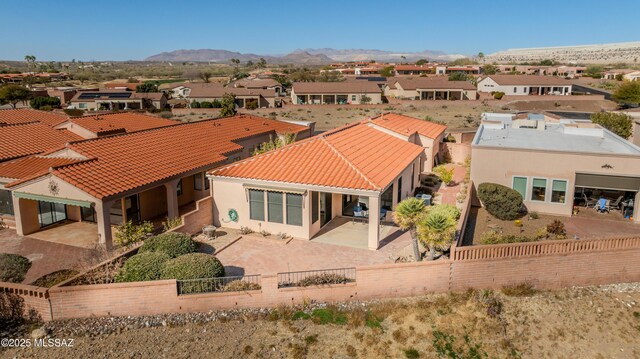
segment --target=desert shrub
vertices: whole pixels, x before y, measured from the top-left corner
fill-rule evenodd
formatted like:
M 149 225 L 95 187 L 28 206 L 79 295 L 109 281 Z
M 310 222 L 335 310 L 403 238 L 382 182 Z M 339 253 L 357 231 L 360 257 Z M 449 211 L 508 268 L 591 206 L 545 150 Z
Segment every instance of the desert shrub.
M 16 254 L 12 254 L 2 253 L 0 256 L 0 281 L 8 282 L 19 283 L 23 281 L 26 274 L 30 268 L 32 263 L 25 257 Z
M 522 198 L 519 192 L 508 187 L 493 183 L 483 183 L 478 186 L 478 196 L 487 211 L 495 217 L 502 220 L 514 220 L 518 218 L 523 205 Z
M 52 287 L 57 284 L 62 283 L 62 282 L 75 276 L 80 273 L 78 271 L 70 269 L 62 269 L 64 270 L 59 270 L 42 276 L 35 280 L 31 285 L 48 288 Z
M 554 220 L 554 221 L 548 224 L 546 228 L 548 234 L 551 234 L 556 236 L 556 238 L 566 238 L 566 231 L 564 223 L 558 220 Z
M 166 262 L 170 260 L 170 256 L 165 253 L 159 252 L 144 252 L 135 255 L 126 260 L 123 267 L 119 271 L 115 277 L 115 282 L 132 282 L 156 280 L 160 278 Z
M 4 331 L 8 331 L 17 328 L 23 323 L 24 317 L 24 299 L 15 293 L 5 292 L 0 292 L 0 327 Z
M 427 209 L 430 215 L 437 213 L 437 214 L 441 214 L 447 218 L 451 219 L 453 221 L 457 221 L 461 215 L 460 211 L 456 206 L 447 204 L 439 204 L 441 205 L 436 205 L 428 207 Z
M 252 102 L 248 102 L 245 104 L 245 108 L 249 110 L 254 110 L 258 108 L 258 102 L 256 101 L 250 101 Z
M 408 359 L 416 359 L 420 357 L 419 351 L 414 348 L 409 348 L 404 350 L 405 357 Z
M 80 109 L 64 109 L 63 111 L 69 116 L 75 117 L 80 116 L 81 116 L 84 114 L 84 110 Z
M 436 354 L 440 358 L 453 358 L 476 359 L 487 358 L 488 356 L 487 352 L 483 350 L 480 344 L 474 343 L 468 334 L 464 334 L 463 338 L 464 340 L 464 344 L 456 344 L 457 338 L 453 335 L 434 328 L 432 332 L 433 337 L 432 344 Z
M 250 234 L 254 232 L 252 229 L 246 226 L 241 226 L 240 229 L 240 233 L 244 235 Z
M 449 185 L 453 180 L 454 174 L 454 170 L 453 168 L 449 169 L 445 166 L 444 165 L 440 165 L 433 168 L 433 171 L 440 179 L 445 185 Z
M 211 255 L 203 253 L 189 253 L 170 260 L 165 264 L 161 278 L 166 279 L 175 279 L 179 280 L 194 279 L 221 277 L 225 275 L 225 269 L 221 262 L 215 257 Z
M 547 226 L 539 228 L 536 232 L 536 239 L 545 239 L 548 237 Z
M 537 291 L 531 283 L 527 282 L 513 285 L 509 285 L 502 287 L 501 291 L 504 295 L 517 297 L 521 297 L 530 296 L 534 295 Z
M 160 113 L 160 117 L 164 118 L 165 119 L 169 119 L 173 117 L 174 116 L 172 112 L 168 111 L 164 111 Z
M 339 311 L 333 307 L 329 307 L 325 308 L 321 308 L 315 309 L 311 312 L 311 319 L 314 323 L 319 324 L 337 324 L 342 325 L 347 323 L 347 318 L 345 314 Z
M 323 274 L 312 275 L 300 280 L 296 284 L 296 286 L 302 287 L 322 285 L 339 284 L 343 284 L 352 281 L 346 277 L 342 275 L 327 273 L 321 273 Z
M 164 253 L 171 258 L 175 258 L 186 254 L 195 252 L 197 248 L 196 244 L 187 234 L 176 232 L 166 232 L 148 239 L 144 241 L 143 245 L 139 248 L 139 253 L 148 252 L 159 252 Z
M 176 217 L 172 218 L 167 218 L 167 220 L 163 222 L 162 221 L 163 229 L 165 232 L 182 225 L 182 218 L 180 217 Z
M 414 196 L 416 196 L 420 194 L 425 194 L 432 195 L 434 190 L 428 187 L 420 186 L 421 187 L 416 187 L 414 191 Z
M 496 92 L 493 94 L 494 98 L 495 99 L 499 100 L 503 98 L 505 94 L 504 92 Z
M 539 214 L 535 211 L 531 211 L 533 212 L 529 212 L 529 218 L 533 220 L 539 219 Z
M 224 286 L 224 290 L 225 292 L 232 291 L 239 291 L 260 290 L 261 286 L 257 283 L 250 282 L 239 280 L 235 280 L 228 283 Z
M 519 243 L 528 242 L 532 242 L 537 240 L 537 238 L 530 237 L 526 236 L 508 235 L 504 235 L 495 231 L 490 230 L 483 233 L 480 240 L 482 244 L 488 245 L 495 244 Z
M 122 224 L 117 227 L 117 231 L 115 237 L 115 243 L 120 246 L 124 246 L 136 243 L 141 241 L 148 237 L 154 230 L 153 224 L 146 221 L 140 224 L 135 224 L 130 220 Z
M 199 108 L 201 107 L 199 102 L 195 101 L 192 102 L 190 107 L 193 108 Z

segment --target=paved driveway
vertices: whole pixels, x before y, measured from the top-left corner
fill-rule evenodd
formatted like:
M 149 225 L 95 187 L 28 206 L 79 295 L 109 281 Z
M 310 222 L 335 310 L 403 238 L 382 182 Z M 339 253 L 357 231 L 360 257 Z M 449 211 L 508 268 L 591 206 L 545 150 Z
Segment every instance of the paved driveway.
M 76 269 L 89 260 L 93 252 L 89 249 L 66 245 L 53 242 L 40 240 L 29 237 L 22 237 L 17 235 L 15 230 L 11 229 L 0 230 L 0 253 L 7 253 L 18 254 L 26 257 L 32 261 L 32 265 L 25 278 L 23 283 L 27 284 L 44 275 L 62 269 Z

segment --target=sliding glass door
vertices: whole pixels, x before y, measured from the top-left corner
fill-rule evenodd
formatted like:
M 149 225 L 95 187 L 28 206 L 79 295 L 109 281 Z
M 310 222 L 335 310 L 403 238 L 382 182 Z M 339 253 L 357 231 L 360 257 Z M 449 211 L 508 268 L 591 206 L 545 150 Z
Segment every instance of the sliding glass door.
M 39 211 L 39 219 L 40 227 L 45 227 L 50 225 L 56 223 L 66 220 L 66 205 L 58 203 L 47 202 L 43 201 L 38 201 Z

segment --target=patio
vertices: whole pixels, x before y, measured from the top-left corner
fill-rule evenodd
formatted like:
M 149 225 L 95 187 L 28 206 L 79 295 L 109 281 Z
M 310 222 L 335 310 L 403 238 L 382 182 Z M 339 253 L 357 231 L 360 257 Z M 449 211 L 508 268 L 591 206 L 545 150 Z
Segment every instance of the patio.
M 365 219 L 356 219 L 344 217 L 336 217 L 324 226 L 312 240 L 313 242 L 337 245 L 361 249 L 368 249 L 368 221 Z M 380 226 L 380 248 L 386 245 L 402 234 L 398 227 L 396 227 L 389 223 L 383 222 Z
M 88 249 L 95 248 L 98 244 L 98 231 L 96 223 L 90 222 L 65 221 L 44 228 L 37 232 L 29 234 L 28 237 L 44 241 L 65 245 Z

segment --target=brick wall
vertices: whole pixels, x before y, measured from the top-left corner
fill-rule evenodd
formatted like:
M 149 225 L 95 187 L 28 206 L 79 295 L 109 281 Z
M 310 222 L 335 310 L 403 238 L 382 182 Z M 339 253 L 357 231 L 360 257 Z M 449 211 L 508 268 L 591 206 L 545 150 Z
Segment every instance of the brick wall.
M 196 209 L 181 216 L 183 224 L 168 231 L 171 232 L 179 232 L 189 234 L 195 234 L 201 232 L 203 227 L 213 223 L 213 201 L 212 196 L 209 196 L 196 201 Z
M 20 296 L 23 300 L 25 314 L 27 314 L 29 310 L 35 310 L 40 315 L 43 320 L 47 321 L 51 320 L 51 311 L 48 292 L 47 294 L 47 288 L 15 283 L 0 282 L 0 292 L 11 293 Z

